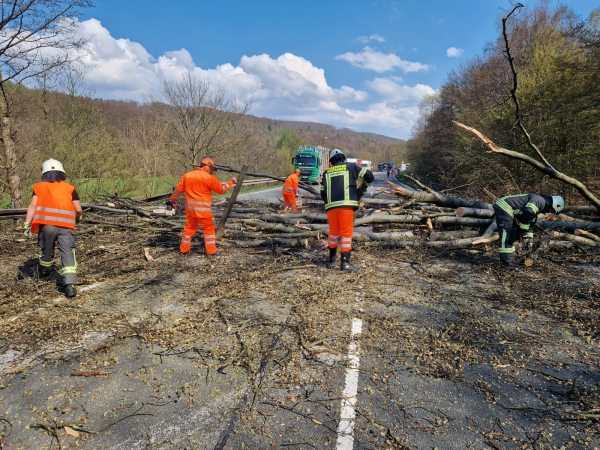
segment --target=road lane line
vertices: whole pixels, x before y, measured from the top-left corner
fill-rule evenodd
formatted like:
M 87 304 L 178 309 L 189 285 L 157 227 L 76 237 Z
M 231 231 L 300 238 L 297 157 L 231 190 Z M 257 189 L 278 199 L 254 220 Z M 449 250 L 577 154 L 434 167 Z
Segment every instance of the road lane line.
M 354 441 L 354 421 L 356 416 L 355 407 L 357 399 L 357 395 L 359 371 L 359 344 L 355 339 L 349 345 L 348 358 L 349 363 L 346 372 L 345 386 L 342 395 L 342 400 L 340 416 L 340 422 L 338 428 L 337 450 L 352 450 Z M 356 339 L 362 332 L 362 320 L 357 318 L 353 318 L 352 325 L 352 338 Z

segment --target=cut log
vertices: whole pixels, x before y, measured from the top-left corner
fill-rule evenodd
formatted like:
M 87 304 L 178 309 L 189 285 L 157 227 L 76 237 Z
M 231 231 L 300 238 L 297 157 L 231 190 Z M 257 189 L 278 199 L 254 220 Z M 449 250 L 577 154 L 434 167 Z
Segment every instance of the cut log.
M 494 215 L 494 209 L 482 209 L 472 208 L 460 207 L 456 209 L 456 217 L 467 217 L 488 218 L 492 218 Z
M 479 232 L 477 230 L 473 230 L 465 229 L 466 230 L 450 231 L 435 231 L 430 234 L 430 241 L 435 241 L 454 240 L 474 237 L 479 236 Z
M 283 233 L 295 233 L 299 231 L 296 228 L 292 227 L 286 227 L 281 225 L 277 225 L 256 220 L 247 219 L 242 222 L 247 226 L 273 231 L 277 231 Z
M 495 220 L 493 220 L 484 233 L 483 232 L 482 238 L 486 238 L 492 235 L 497 229 L 497 224 Z
M 551 237 L 563 240 L 574 242 L 578 244 L 583 245 L 594 247 L 600 247 L 600 242 L 580 236 L 576 236 L 571 234 L 558 232 L 553 230 L 551 233 Z
M 485 209 L 492 209 L 492 205 L 487 203 L 464 200 L 459 198 L 447 196 L 436 192 L 430 192 L 419 190 L 404 189 L 388 181 L 386 181 L 393 190 L 394 194 L 405 198 L 409 198 L 419 202 L 433 203 L 437 205 L 451 207 L 455 208 L 462 207 Z
M 491 219 L 476 218 L 462 217 L 438 217 L 434 219 L 435 223 L 443 225 L 456 226 L 487 226 L 491 224 L 495 220 Z

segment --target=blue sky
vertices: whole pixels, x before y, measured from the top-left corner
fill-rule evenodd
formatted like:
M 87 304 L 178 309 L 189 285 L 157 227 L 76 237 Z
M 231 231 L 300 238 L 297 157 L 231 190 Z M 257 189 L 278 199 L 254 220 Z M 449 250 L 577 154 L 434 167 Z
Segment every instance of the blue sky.
M 315 121 L 407 139 L 418 116 L 418 104 L 422 98 L 439 88 L 450 71 L 458 67 L 461 62 L 482 52 L 483 47 L 498 36 L 497 22 L 503 10 L 510 7 L 508 0 L 429 0 L 261 1 L 229 1 L 175 0 L 171 2 L 144 0 L 96 0 L 96 7 L 84 11 L 79 23 L 81 35 L 91 39 L 82 62 L 98 97 L 106 98 L 143 100 L 145 92 L 159 92 L 161 79 L 177 79 L 187 70 L 215 85 L 223 85 L 241 99 L 254 99 L 251 114 L 279 119 Z M 583 18 L 599 6 L 597 0 L 572 0 L 569 4 Z M 527 2 L 525 6 L 533 6 L 538 2 Z

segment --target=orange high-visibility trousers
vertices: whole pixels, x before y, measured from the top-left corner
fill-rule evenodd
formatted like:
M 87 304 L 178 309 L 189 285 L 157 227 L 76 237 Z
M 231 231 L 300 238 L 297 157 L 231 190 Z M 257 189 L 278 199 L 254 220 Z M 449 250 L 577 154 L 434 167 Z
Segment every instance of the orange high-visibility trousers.
M 200 218 L 192 216 L 187 216 L 187 220 L 182 234 L 182 238 L 180 246 L 180 250 L 183 254 L 189 252 L 192 238 L 196 233 L 198 225 L 203 229 L 204 235 L 204 241 L 207 254 L 214 254 L 217 252 L 216 241 L 215 226 L 212 217 L 208 218 Z
M 296 198 L 294 194 L 291 194 L 283 193 L 284 201 L 284 209 L 288 209 L 288 206 L 291 206 L 293 212 L 296 213 L 297 209 Z
M 329 235 L 328 242 L 329 248 L 336 248 L 339 242 L 342 253 L 351 251 L 352 247 L 353 224 L 354 220 L 354 211 L 352 207 L 342 207 L 329 210 L 327 214 L 329 225 Z

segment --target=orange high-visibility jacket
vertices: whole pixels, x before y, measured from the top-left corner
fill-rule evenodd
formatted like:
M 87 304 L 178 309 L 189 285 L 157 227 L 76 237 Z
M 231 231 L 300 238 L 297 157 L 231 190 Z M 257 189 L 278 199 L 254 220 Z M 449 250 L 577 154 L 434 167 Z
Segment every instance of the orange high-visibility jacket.
M 226 183 L 222 183 L 214 176 L 202 168 L 198 168 L 185 174 L 177 185 L 171 196 L 171 200 L 175 201 L 185 192 L 185 201 L 186 215 L 201 218 L 212 218 L 212 213 L 211 209 L 212 203 L 212 195 L 211 191 L 220 194 L 225 194 L 233 185 L 232 179 Z
M 283 186 L 282 193 L 284 194 L 293 195 L 297 195 L 298 193 L 299 178 L 298 174 L 294 173 L 293 174 L 287 177 L 285 182 Z
M 35 214 L 32 220 L 32 232 L 37 233 L 40 224 L 45 224 L 65 228 L 76 229 L 76 212 L 73 203 L 73 196 L 74 186 L 63 181 L 56 181 L 54 182 L 41 182 L 34 185 L 33 190 L 37 198 L 35 210 Z

